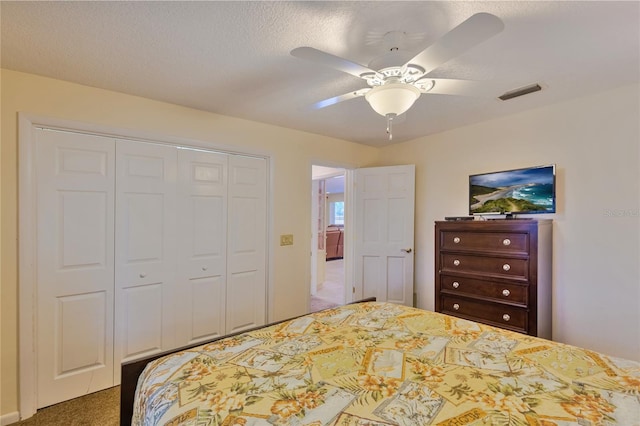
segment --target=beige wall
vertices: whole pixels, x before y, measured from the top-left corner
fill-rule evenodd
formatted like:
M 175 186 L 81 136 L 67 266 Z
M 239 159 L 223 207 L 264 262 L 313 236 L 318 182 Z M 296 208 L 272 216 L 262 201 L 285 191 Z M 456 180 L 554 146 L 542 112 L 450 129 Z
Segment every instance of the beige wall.
M 278 127 L 218 115 L 137 97 L 6 70 L 2 70 L 1 79 L 1 199 L 1 319 L 0 360 L 1 364 L 0 415 L 18 411 L 17 390 L 17 299 L 17 225 L 18 221 L 17 200 L 17 113 L 20 111 L 38 115 L 207 142 L 211 142 L 212 146 L 231 146 L 238 150 L 249 149 L 269 153 L 272 159 L 273 216 L 272 223 L 273 235 L 294 234 L 295 245 L 283 248 L 276 244 L 279 239 L 274 237 L 272 267 L 273 286 L 272 321 L 304 313 L 309 289 L 309 275 L 311 162 L 323 162 L 349 168 L 367 165 L 375 161 L 378 150 L 358 144 Z
M 346 168 L 373 165 L 416 164 L 416 285 L 419 307 L 433 309 L 433 222 L 446 216 L 467 214 L 467 178 L 472 173 L 551 163 L 558 165 L 558 213 L 551 216 L 554 220 L 554 339 L 631 359 L 640 359 L 640 142 L 638 85 L 627 87 L 379 149 L 282 128 L 222 116 L 150 100 L 5 70 L 1 73 L 1 171 L 0 176 L 1 264 L 0 415 L 17 411 L 17 111 L 34 114 L 233 146 L 239 149 L 257 149 L 272 154 L 274 207 L 273 236 L 292 232 L 296 239 L 293 247 L 278 247 L 276 237 L 273 242 L 274 320 L 300 314 L 304 309 L 309 277 L 310 181 L 311 163 L 324 163 Z
M 448 216 L 468 215 L 468 174 L 555 163 L 557 167 L 557 214 L 544 216 L 553 218 L 553 339 L 626 358 L 640 360 L 640 86 L 634 85 L 506 117 L 383 148 L 381 152 L 386 164 L 416 163 L 416 269 L 415 280 L 420 308 L 434 309 L 434 222 Z

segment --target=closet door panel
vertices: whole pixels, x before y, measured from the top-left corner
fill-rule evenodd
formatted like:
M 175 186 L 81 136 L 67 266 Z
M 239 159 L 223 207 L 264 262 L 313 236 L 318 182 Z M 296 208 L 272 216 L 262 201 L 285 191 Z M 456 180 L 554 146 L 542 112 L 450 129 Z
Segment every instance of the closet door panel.
M 159 351 L 163 349 L 162 322 L 163 317 L 162 302 L 163 293 L 162 282 L 143 285 L 133 286 L 123 289 L 123 295 L 122 299 L 124 304 L 119 311 L 123 318 L 123 323 L 128 325 L 123 344 L 122 352 L 131 356 L 148 353 L 150 351 Z
M 178 274 L 177 285 L 178 289 L 176 321 L 178 346 L 194 343 L 223 335 L 225 331 L 225 307 L 227 274 L 226 270 L 227 218 L 227 166 L 228 158 L 226 154 L 186 149 L 179 149 L 178 156 L 178 258 Z
M 113 284 L 114 280 L 113 231 L 115 141 L 109 138 L 59 131 L 36 129 L 35 133 L 37 205 L 36 221 L 37 249 L 37 300 L 36 323 L 38 387 L 37 392 L 37 408 L 42 407 L 113 386 Z
M 146 356 L 175 347 L 174 301 L 175 293 L 176 217 L 176 147 L 157 144 L 118 140 L 116 147 L 116 225 L 115 240 L 116 252 L 115 285 L 116 296 L 115 357 L 118 363 Z M 118 384 L 120 373 L 119 368 L 114 374 Z
M 227 250 L 229 258 L 228 263 L 226 331 L 229 333 L 265 324 L 266 288 L 266 226 L 267 222 L 266 193 L 266 160 L 234 155 L 229 157 L 229 213 L 228 228 L 229 232 Z
M 221 276 L 211 276 L 213 277 L 192 278 L 185 283 L 188 288 L 187 292 L 190 296 L 187 300 L 190 304 L 189 309 L 183 311 L 190 326 L 187 334 L 182 334 L 182 336 L 188 336 L 190 343 L 209 339 L 224 334 L 224 308 L 225 282 Z

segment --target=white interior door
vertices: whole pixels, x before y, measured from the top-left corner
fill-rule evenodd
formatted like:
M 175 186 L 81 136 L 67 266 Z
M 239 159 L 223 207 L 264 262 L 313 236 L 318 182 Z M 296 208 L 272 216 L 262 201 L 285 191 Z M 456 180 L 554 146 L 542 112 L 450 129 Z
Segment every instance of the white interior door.
M 227 267 L 226 333 L 229 333 L 265 324 L 266 320 L 266 268 L 267 184 L 266 159 L 232 155 L 229 158 L 228 214 Z
M 177 284 L 176 307 L 177 347 L 206 340 L 225 334 L 226 269 L 227 221 L 227 169 L 228 155 L 218 153 L 187 149 L 178 149 L 178 192 L 177 196 L 178 220 Z
M 113 281 L 113 230 L 115 140 L 102 137 L 39 129 L 35 133 L 36 142 L 37 230 L 37 332 L 37 404 L 38 408 L 113 386 Z
M 177 155 L 175 146 L 118 140 L 116 148 L 115 283 L 115 365 L 131 360 L 173 348 L 176 331 L 174 320 L 174 303 L 176 240 L 176 183 Z M 115 382 L 119 384 L 120 368 L 115 371 Z
M 354 300 L 375 296 L 378 300 L 413 306 L 414 230 L 415 165 L 410 165 L 357 169 L 355 173 L 354 294 Z

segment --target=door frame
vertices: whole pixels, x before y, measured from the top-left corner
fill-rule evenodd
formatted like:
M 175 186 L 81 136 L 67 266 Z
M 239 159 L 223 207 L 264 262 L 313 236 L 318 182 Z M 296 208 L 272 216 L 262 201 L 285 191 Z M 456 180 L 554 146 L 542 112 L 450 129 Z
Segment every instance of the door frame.
M 313 190 L 313 184 L 312 167 L 317 166 L 337 169 L 341 169 L 345 179 L 344 186 L 344 218 L 345 222 L 344 231 L 343 256 L 344 280 L 343 290 L 345 303 L 349 303 L 353 301 L 353 289 L 354 285 L 353 266 L 353 218 L 354 220 L 353 207 L 355 204 L 355 191 L 353 191 L 353 185 L 355 173 L 355 168 L 351 165 L 337 164 L 319 160 L 314 160 L 310 162 L 309 171 L 311 176 L 311 180 L 310 218 L 313 219 L 313 211 L 317 206 L 314 204 L 316 195 Z M 309 268 L 309 277 L 310 281 L 307 287 L 307 313 L 309 310 L 309 305 L 311 297 L 312 278 L 317 275 L 314 271 L 317 267 L 316 261 L 317 257 L 317 238 L 311 237 L 311 251 Z M 336 176 L 336 174 L 322 176 L 322 179 Z M 311 227 L 312 233 L 316 233 L 313 223 Z
M 37 338 L 35 329 L 37 309 L 36 286 L 37 247 L 36 220 L 37 192 L 35 174 L 35 138 L 34 129 L 40 127 L 77 133 L 84 133 L 107 137 L 217 151 L 223 153 L 265 158 L 267 167 L 267 199 L 266 266 L 265 274 L 266 282 L 266 324 L 273 319 L 273 239 L 273 182 L 272 153 L 248 147 L 241 150 L 237 147 L 210 142 L 174 137 L 155 133 L 37 115 L 19 111 L 18 116 L 18 301 L 18 362 L 19 412 L 20 419 L 25 419 L 33 416 L 37 410 Z

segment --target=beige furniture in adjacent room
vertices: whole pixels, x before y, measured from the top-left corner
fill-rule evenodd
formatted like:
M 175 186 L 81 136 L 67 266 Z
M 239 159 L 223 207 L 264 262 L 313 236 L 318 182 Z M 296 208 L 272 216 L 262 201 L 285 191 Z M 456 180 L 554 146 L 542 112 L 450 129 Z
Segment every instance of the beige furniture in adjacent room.
M 343 258 L 343 245 L 344 235 L 343 228 L 335 225 L 331 225 L 327 227 L 326 236 L 326 259 L 329 260 L 335 259 L 339 259 Z

